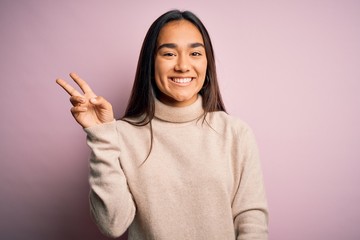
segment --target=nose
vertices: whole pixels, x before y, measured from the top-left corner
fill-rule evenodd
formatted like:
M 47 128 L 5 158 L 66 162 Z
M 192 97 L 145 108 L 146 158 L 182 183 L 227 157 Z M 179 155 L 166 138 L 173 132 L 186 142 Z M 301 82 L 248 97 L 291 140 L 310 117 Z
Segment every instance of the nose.
M 186 72 L 190 70 L 190 65 L 188 60 L 186 56 L 179 56 L 176 63 L 175 67 L 175 71 L 180 72 Z

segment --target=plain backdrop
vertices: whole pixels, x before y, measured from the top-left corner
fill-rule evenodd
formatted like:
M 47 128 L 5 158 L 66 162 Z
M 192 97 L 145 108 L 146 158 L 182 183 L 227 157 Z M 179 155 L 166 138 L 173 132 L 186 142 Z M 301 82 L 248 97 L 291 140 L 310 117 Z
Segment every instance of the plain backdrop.
M 55 82 L 56 77 L 70 80 L 67 74 L 74 70 L 89 83 L 97 94 L 105 97 L 113 104 L 117 118 L 122 116 L 130 93 L 140 48 L 148 27 L 161 14 L 171 9 L 191 10 L 199 16 L 205 24 L 213 40 L 221 90 L 228 113 L 247 121 L 255 132 L 259 146 L 270 212 L 270 240 L 353 240 L 360 239 L 359 223 L 360 219 L 360 144 L 360 2 L 356 0 L 298 0 L 196 1 L 154 0 L 150 1 L 100 0 L 36 0 L 0 0 L 0 142 L 0 239 L 8 240 L 29 239 L 89 239 L 105 239 L 90 218 L 88 199 L 88 164 L 89 150 L 85 142 L 86 135 L 72 118 L 67 94 Z

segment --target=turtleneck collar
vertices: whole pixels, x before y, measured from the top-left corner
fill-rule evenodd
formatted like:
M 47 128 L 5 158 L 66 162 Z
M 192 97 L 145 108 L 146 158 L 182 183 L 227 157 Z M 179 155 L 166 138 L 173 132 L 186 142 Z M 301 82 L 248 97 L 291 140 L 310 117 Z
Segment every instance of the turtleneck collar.
M 198 95 L 197 100 L 192 104 L 188 106 L 182 107 L 175 107 L 167 105 L 161 102 L 157 99 L 155 99 L 155 117 L 164 121 L 178 123 L 187 122 L 192 121 L 199 118 L 200 117 L 204 114 L 204 111 L 202 105 L 202 99 L 201 95 Z

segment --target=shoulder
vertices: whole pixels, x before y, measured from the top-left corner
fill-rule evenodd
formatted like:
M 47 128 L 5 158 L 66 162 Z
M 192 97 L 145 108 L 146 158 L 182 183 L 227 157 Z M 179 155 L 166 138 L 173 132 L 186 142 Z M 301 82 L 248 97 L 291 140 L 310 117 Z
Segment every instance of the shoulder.
M 257 150 L 257 145 L 256 141 L 255 136 L 251 128 L 247 122 L 237 117 L 228 114 L 224 112 L 212 112 L 208 113 L 207 120 L 211 129 L 218 133 L 218 137 L 219 137 L 234 147 L 234 151 L 237 152 L 239 151 L 243 153 L 256 152 Z
M 215 111 L 217 112 L 212 112 L 208 113 L 207 120 L 209 122 L 210 126 L 222 132 L 226 131 L 230 131 L 238 135 L 242 135 L 246 134 L 251 131 L 249 124 L 245 121 L 237 117 L 230 115 L 223 111 Z

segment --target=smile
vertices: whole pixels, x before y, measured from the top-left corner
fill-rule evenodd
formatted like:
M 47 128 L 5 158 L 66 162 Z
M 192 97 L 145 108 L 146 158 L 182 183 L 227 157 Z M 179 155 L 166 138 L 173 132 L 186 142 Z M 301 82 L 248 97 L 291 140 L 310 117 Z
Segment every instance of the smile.
M 176 83 L 188 83 L 192 81 L 192 78 L 170 78 L 171 80 L 172 81 Z

